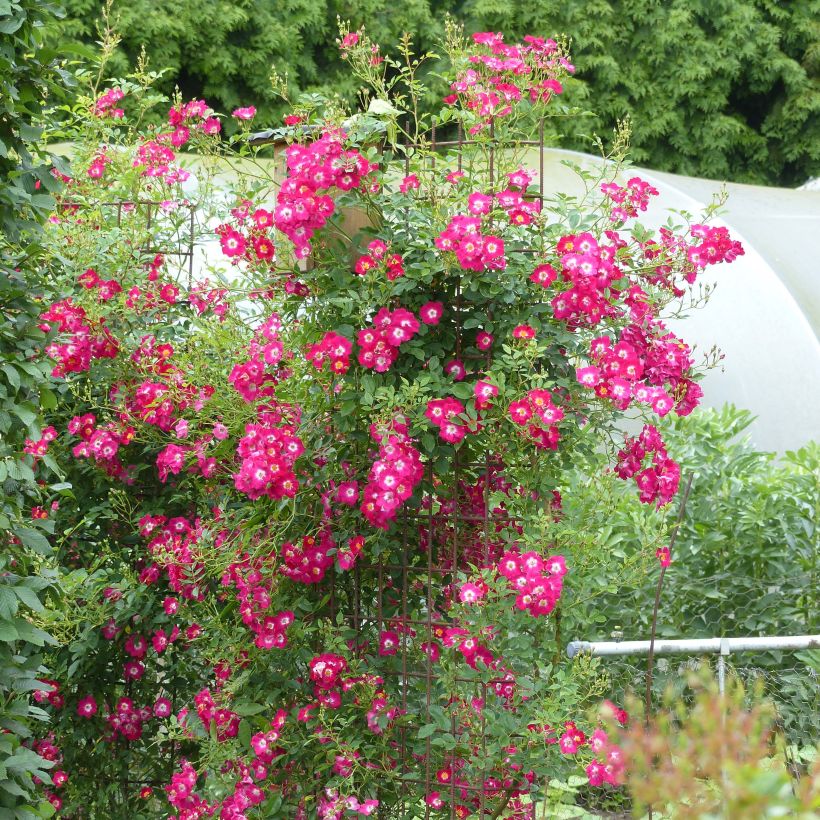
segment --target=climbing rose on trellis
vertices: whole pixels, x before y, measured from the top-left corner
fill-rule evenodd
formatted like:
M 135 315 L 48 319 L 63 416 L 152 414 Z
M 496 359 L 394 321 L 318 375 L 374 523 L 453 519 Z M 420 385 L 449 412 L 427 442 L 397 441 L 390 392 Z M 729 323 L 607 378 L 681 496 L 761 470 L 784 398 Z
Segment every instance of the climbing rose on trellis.
M 67 267 L 54 272 L 62 292 L 41 314 L 54 376 L 71 384 L 60 412 L 26 451 L 44 459 L 61 447 L 77 492 L 77 509 L 38 509 L 70 536 L 65 561 L 88 571 L 87 614 L 68 658 L 58 651 L 63 677 L 36 696 L 55 718 L 55 735 L 34 744 L 64 767 L 49 793 L 52 803 L 103 812 L 88 774 L 115 754 L 166 787 L 127 793 L 157 813 L 171 806 L 177 817 L 345 817 L 432 811 L 434 816 L 530 818 L 555 778 L 585 772 L 591 786 L 616 787 L 624 778 L 619 748 L 588 711 L 602 696 L 598 669 L 562 660 L 565 635 L 590 617 L 591 581 L 616 570 L 619 555 L 581 537 L 603 498 L 628 495 L 620 479 L 634 479 L 640 502 L 664 508 L 677 494 L 681 470 L 662 438 L 663 417 L 692 413 L 702 395 L 692 349 L 665 325 L 662 312 L 704 268 L 744 252 L 723 227 L 697 223 L 651 231 L 633 221 L 656 207 L 658 192 L 647 180 L 621 174 L 620 155 L 586 180 L 586 200 L 547 197 L 531 135 L 556 106 L 572 64 L 559 42 L 532 36 L 511 44 L 496 32 L 449 40 L 453 82 L 435 129 L 411 117 L 418 79 L 361 33 L 343 29 L 339 43 L 353 73 L 373 88 L 369 111 L 343 119 L 333 106 L 308 97 L 286 121 L 283 175 L 276 186 L 244 180 L 235 198 L 211 197 L 204 179 L 198 218 L 180 185 L 187 177 L 174 150 L 190 142 L 210 152 L 235 150 L 217 141 L 221 120 L 202 100 L 175 104 L 163 129 L 128 132 L 129 94 L 107 89 L 87 106 L 107 141 L 80 149 L 50 230 Z M 172 245 L 190 223 L 213 243 L 218 260 L 200 272 Z M 628 409 L 646 422 L 639 435 L 624 437 L 618 422 Z M 99 202 L 121 198 L 116 220 Z M 249 105 L 233 112 L 245 122 L 255 115 Z M 393 77 L 403 92 L 387 100 Z M 241 156 L 266 150 L 238 144 Z

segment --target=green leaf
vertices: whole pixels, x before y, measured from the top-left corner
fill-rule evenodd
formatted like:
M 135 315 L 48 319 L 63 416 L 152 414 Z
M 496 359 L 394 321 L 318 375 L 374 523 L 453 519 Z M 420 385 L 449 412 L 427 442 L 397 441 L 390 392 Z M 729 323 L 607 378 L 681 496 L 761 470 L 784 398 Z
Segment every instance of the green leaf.
M 25 21 L 25 17 L 21 15 L 17 16 L 14 16 L 9 19 L 0 19 L 0 33 L 11 35 L 18 31 Z
M 8 770 L 32 773 L 36 771 L 41 778 L 46 773 L 43 771 L 49 769 L 56 765 L 56 761 L 50 761 L 43 758 L 35 752 L 25 747 L 20 746 L 15 752 L 14 755 L 6 759 L 5 765 Z M 50 783 L 50 778 L 46 775 L 45 779 Z
M 13 589 L 17 597 L 27 606 L 32 610 L 36 612 L 43 612 L 45 608 L 35 592 L 27 587 L 21 586 L 16 586 Z
M 37 411 L 31 403 L 26 401 L 14 405 L 10 410 L 27 426 L 33 424 L 37 419 Z
M 16 390 L 20 388 L 20 376 L 17 368 L 10 364 L 3 364 L 2 369 L 6 376 L 10 385 Z
M 51 389 L 44 387 L 40 387 L 40 405 L 43 410 L 51 410 L 56 409 L 58 403 L 56 394 Z
M 8 621 L 0 621 L 0 641 L 7 642 L 15 641 L 19 638 L 19 634 L 13 623 Z
M 262 704 L 245 701 L 238 701 L 232 706 L 232 710 L 241 716 L 252 716 L 263 712 L 268 708 L 266 705 Z
M 0 782 L 0 791 L 4 791 L 15 796 L 25 798 L 30 794 L 22 788 L 18 783 L 10 779 L 2 779 Z M 5 768 L 3 770 L 5 773 Z
M 21 123 L 20 130 L 20 134 L 23 139 L 28 142 L 37 142 L 41 137 L 43 132 L 42 128 L 24 123 Z
M 466 400 L 470 398 L 474 395 L 474 388 L 472 384 L 464 383 L 463 382 L 454 385 L 451 391 L 455 397 L 462 400 Z
M 5 585 L 0 587 L 0 621 L 6 621 L 11 619 L 17 613 L 18 605 L 17 597 L 12 589 Z
M 252 734 L 252 730 L 249 722 L 245 720 L 241 720 L 239 725 L 238 734 L 238 738 L 243 747 L 249 748 Z
M 39 554 L 46 555 L 52 551 L 49 542 L 43 534 L 33 528 L 25 527 L 19 527 L 15 529 L 15 533 L 22 543 Z
M 19 618 L 14 621 L 14 626 L 21 640 L 27 641 L 38 646 L 43 646 L 47 643 L 51 645 L 58 645 L 58 642 L 48 633 L 34 626 L 25 620 Z

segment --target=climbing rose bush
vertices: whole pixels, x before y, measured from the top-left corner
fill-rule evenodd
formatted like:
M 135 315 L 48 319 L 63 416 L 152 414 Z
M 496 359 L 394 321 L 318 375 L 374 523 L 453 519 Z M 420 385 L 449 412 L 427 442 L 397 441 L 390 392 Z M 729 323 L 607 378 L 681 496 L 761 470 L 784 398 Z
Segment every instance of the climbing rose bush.
M 612 493 L 631 493 L 655 515 L 677 496 L 681 472 L 657 428 L 665 414 L 690 414 L 702 396 L 692 350 L 663 323 L 663 309 L 679 301 L 706 266 L 731 261 L 744 251 L 722 228 L 685 220 L 653 232 L 635 222 L 659 192 L 624 170 L 619 147 L 596 175 L 585 171 L 586 197 L 544 198 L 530 140 L 574 69 L 562 45 L 536 36 L 511 44 L 494 32 L 447 39 L 451 92 L 436 119 L 416 118 L 417 64 L 388 58 L 364 33 L 342 30 L 340 44 L 351 71 L 370 88 L 366 110 L 350 115 L 314 98 L 294 104 L 272 165 L 244 136 L 220 143 L 221 117 L 202 101 L 174 102 L 165 127 L 149 132 L 138 126 L 151 95 L 131 79 L 94 92 L 59 207 L 51 219 L 51 267 L 57 292 L 40 316 L 62 401 L 38 447 L 60 448 L 73 493 L 54 512 L 71 611 L 42 701 L 52 724 L 32 748 L 56 764 L 47 797 L 63 816 L 280 817 L 530 817 L 556 779 L 579 775 L 595 788 L 616 789 L 625 776 L 619 748 L 591 711 L 608 694 L 596 664 L 563 659 L 564 635 L 587 622 L 590 595 L 621 578 L 621 558 L 602 543 L 589 550 L 573 529 L 581 519 L 604 515 Z M 237 184 L 215 188 L 208 164 L 218 155 L 237 162 Z M 572 478 L 603 448 L 611 463 L 585 491 Z M 624 436 L 619 423 L 627 412 L 644 423 L 639 434 Z M 183 168 L 181 148 L 199 151 L 197 165 Z M 443 148 L 432 144 L 433 130 L 456 136 Z M 232 113 L 246 123 L 256 110 L 250 105 Z

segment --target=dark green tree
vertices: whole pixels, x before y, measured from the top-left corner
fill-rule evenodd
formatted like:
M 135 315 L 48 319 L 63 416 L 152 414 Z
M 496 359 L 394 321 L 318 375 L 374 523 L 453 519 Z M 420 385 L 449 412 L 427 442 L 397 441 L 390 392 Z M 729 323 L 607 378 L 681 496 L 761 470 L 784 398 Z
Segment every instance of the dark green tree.
M 619 119 L 632 115 L 634 160 L 654 168 L 736 181 L 786 185 L 799 184 L 820 172 L 820 0 L 545 0 L 535 3 L 525 0 L 364 0 L 355 3 L 339 0 L 138 0 L 114 4 L 122 39 L 115 68 L 122 74 L 144 46 L 155 70 L 167 67 L 166 91 L 178 84 L 185 96 L 203 96 L 214 106 L 228 112 L 238 105 L 256 104 L 261 126 L 279 125 L 282 111 L 269 85 L 270 64 L 287 73 L 293 90 L 338 93 L 349 99 L 356 94 L 335 43 L 337 15 L 367 29 L 376 41 L 395 41 L 404 30 L 412 33 L 419 50 L 434 49 L 448 12 L 464 22 L 468 31 L 499 29 L 511 38 L 527 33 L 571 36 L 578 76 L 568 90 L 568 100 L 597 111 L 579 127 L 575 118 L 554 122 L 561 147 L 588 150 L 592 133 L 607 135 Z M 74 41 L 93 42 L 100 0 L 67 0 L 68 15 L 60 36 Z
M 620 117 L 632 116 L 632 158 L 636 163 L 678 173 L 761 184 L 797 185 L 820 172 L 820 1 L 796 0 L 786 3 L 769 0 L 550 0 L 534 4 L 517 0 L 466 0 L 458 11 L 472 24 L 512 33 L 539 32 L 564 32 L 572 37 L 572 51 L 581 87 L 575 89 L 577 100 L 589 99 L 597 114 L 587 122 L 588 132 L 606 133 Z M 584 149 L 584 134 L 567 133 L 566 147 Z
M 53 164 L 36 147 L 42 136 L 43 115 L 47 106 L 57 101 L 69 77 L 57 61 L 58 49 L 45 41 L 46 24 L 55 20 L 59 12 L 56 6 L 40 0 L 0 0 L 0 181 L 0 228 L 8 241 L 19 241 L 27 231 L 33 230 L 36 236 L 36 227 L 54 204 L 47 191 L 55 189 L 58 184 L 49 172 Z

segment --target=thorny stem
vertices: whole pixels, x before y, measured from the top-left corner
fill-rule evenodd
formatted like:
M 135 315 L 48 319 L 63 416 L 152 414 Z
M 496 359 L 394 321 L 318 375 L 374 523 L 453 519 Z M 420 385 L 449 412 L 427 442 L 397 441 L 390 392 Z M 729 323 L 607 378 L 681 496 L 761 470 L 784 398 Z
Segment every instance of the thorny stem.
M 415 76 L 415 72 L 412 59 L 410 35 L 405 34 L 402 39 L 401 46 L 401 52 L 405 59 L 407 78 L 406 84 L 408 88 L 413 106 L 413 120 L 415 127 L 414 143 L 419 143 L 419 130 L 418 97 Z
M 556 604 L 554 621 L 555 623 L 555 634 L 554 634 L 556 646 L 556 650 L 553 662 L 556 667 L 560 661 L 562 649 L 561 626 L 561 609 L 560 604 Z
M 512 791 L 507 791 L 506 795 L 504 799 L 496 810 L 491 817 L 490 820 L 497 820 L 506 807 L 510 800 L 512 796 Z

